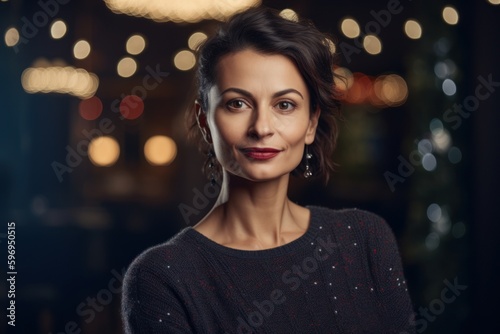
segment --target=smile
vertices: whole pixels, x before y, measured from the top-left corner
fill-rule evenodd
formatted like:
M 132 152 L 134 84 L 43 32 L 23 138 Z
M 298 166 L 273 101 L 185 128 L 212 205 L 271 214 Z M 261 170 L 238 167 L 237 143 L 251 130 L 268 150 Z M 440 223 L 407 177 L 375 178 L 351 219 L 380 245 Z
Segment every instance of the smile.
M 282 151 L 277 149 L 271 148 L 260 148 L 253 147 L 249 148 L 245 148 L 240 150 L 248 157 L 255 160 L 267 160 L 272 158 L 278 155 L 278 154 Z

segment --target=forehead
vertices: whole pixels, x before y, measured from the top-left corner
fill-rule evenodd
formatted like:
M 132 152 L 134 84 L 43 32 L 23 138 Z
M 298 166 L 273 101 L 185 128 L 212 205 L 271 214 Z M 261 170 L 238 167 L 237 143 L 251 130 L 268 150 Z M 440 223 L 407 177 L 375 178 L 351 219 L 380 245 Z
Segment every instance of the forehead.
M 223 90 L 230 87 L 236 87 L 258 92 L 263 90 L 268 91 L 277 91 L 285 89 L 292 88 L 299 90 L 304 95 L 308 95 L 308 91 L 305 82 L 296 65 L 292 60 L 285 56 L 277 54 L 264 54 L 251 49 L 247 49 L 237 52 L 228 54 L 221 57 L 216 67 L 216 84 L 219 90 Z

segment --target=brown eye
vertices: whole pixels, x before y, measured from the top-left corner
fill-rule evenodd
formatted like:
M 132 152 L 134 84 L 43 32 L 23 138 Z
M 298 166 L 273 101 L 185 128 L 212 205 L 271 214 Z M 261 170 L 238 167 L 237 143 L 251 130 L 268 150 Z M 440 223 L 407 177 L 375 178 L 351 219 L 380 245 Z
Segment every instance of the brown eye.
M 282 101 L 277 104 L 278 109 L 285 111 L 289 111 L 294 109 L 293 108 L 296 106 L 294 104 L 288 101 Z
M 232 100 L 227 103 L 227 106 L 234 109 L 241 109 L 245 107 L 247 105 L 241 100 Z

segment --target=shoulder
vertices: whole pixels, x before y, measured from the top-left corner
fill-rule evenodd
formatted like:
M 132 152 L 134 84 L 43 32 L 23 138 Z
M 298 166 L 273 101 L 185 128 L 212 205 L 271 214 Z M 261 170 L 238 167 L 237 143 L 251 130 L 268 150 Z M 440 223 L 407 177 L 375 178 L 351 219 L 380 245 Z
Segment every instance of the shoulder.
M 375 239 L 384 238 L 395 239 L 391 228 L 384 218 L 372 212 L 355 208 L 343 209 L 338 209 L 336 210 L 319 206 L 310 206 L 311 211 L 313 216 L 317 217 L 318 220 L 334 230 L 336 234 L 342 234 L 344 232 L 351 235 L 353 231 L 358 237 L 361 236 L 365 239 Z
M 183 229 L 164 243 L 156 245 L 145 250 L 132 261 L 126 272 L 124 279 L 124 289 L 144 282 L 153 280 L 165 284 L 173 275 L 175 276 L 184 270 L 178 266 L 188 267 L 190 262 L 183 260 L 191 255 L 192 249 L 186 239 L 186 235 L 187 229 Z
M 310 210 L 320 219 L 325 221 L 329 221 L 333 223 L 339 224 L 348 223 L 357 223 L 362 225 L 367 224 L 387 224 L 383 218 L 376 214 L 368 211 L 355 208 L 343 209 L 331 209 L 326 207 L 316 206 L 309 206 Z

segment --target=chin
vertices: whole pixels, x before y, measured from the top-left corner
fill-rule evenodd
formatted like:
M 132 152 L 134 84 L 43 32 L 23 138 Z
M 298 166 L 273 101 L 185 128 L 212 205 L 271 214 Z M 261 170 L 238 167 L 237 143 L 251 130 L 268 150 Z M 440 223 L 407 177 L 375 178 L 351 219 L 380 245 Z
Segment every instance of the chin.
M 258 170 L 247 170 L 241 169 L 240 173 L 234 174 L 236 173 L 228 172 L 233 176 L 241 178 L 254 182 L 263 182 L 275 180 L 284 177 L 289 178 L 291 171 L 280 171 Z

